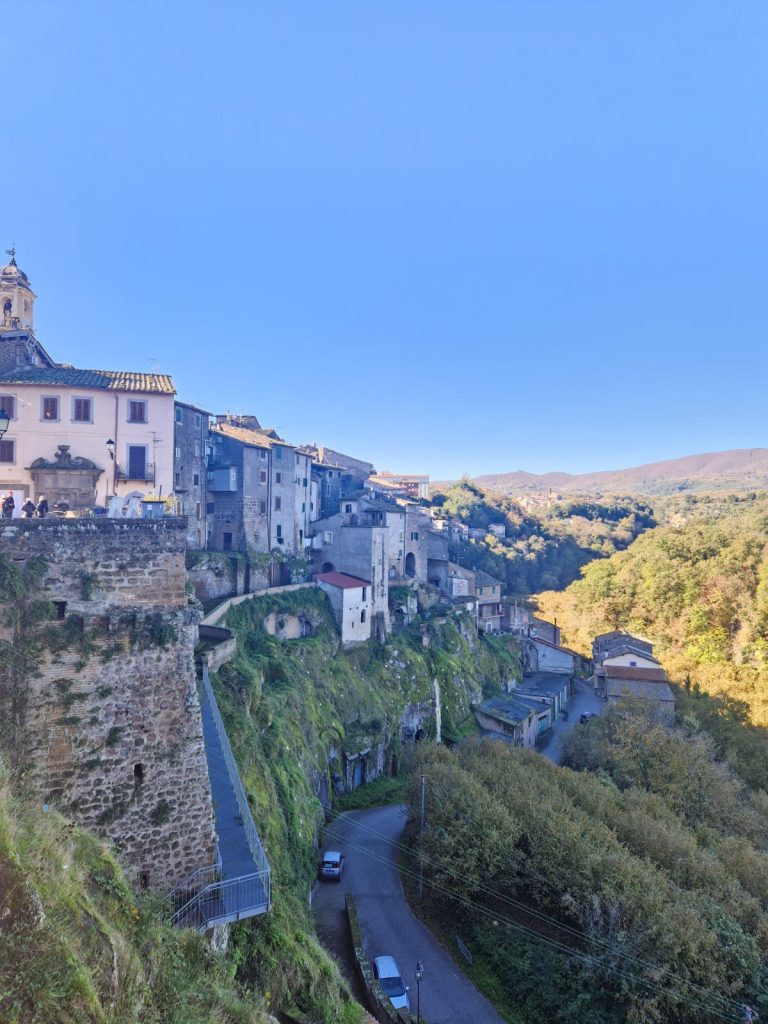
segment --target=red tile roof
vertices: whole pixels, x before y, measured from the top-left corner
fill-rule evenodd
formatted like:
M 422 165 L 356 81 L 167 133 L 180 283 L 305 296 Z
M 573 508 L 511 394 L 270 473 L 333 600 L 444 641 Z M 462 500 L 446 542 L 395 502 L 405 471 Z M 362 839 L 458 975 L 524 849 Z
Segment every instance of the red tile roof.
M 349 575 L 337 572 L 327 572 L 314 575 L 315 581 L 322 582 L 343 589 L 355 589 L 370 586 L 370 581 Z

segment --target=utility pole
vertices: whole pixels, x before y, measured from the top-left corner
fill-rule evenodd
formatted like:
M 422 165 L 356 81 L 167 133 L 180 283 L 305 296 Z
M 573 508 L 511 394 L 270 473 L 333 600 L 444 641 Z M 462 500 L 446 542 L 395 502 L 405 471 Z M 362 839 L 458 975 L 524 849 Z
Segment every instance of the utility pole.
M 421 775 L 421 780 L 420 824 L 419 837 L 419 901 L 423 896 L 423 835 L 425 815 L 425 775 Z

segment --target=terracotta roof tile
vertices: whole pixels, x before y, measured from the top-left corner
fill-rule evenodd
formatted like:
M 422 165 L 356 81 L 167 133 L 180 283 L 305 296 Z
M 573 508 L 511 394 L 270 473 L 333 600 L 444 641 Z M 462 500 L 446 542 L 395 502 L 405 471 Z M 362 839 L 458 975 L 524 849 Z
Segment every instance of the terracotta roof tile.
M 0 375 L 0 382 L 8 384 L 42 384 L 52 386 L 62 386 L 148 393 L 175 394 L 175 388 L 170 375 L 127 371 L 78 369 L 73 367 L 57 366 L 59 367 L 29 367 L 16 370 Z

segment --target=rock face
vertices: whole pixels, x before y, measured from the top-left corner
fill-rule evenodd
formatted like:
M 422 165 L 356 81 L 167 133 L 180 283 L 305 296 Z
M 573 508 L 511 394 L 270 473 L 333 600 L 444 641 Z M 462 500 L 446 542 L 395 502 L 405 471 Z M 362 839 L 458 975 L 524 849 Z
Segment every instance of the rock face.
M 211 800 L 194 669 L 194 650 L 198 629 L 198 612 L 185 596 L 185 520 L 48 519 L 16 520 L 0 524 L 0 558 L 4 572 L 29 573 L 40 555 L 43 568 L 21 596 L 3 601 L 0 634 L 23 659 L 6 658 L 0 670 L 0 714 L 14 723 L 7 739 L 16 768 L 23 771 L 41 805 L 60 804 L 76 821 L 110 838 L 131 876 L 143 885 L 165 890 L 214 859 L 215 845 Z

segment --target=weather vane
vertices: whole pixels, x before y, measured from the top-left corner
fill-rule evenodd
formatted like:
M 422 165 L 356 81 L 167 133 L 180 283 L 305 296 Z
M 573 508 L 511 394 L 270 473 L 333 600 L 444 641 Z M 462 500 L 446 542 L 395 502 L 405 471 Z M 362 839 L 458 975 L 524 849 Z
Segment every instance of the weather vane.
M 11 248 L 5 250 L 7 254 L 11 257 L 11 261 L 15 261 L 15 257 L 16 253 L 15 245 L 13 242 Z

